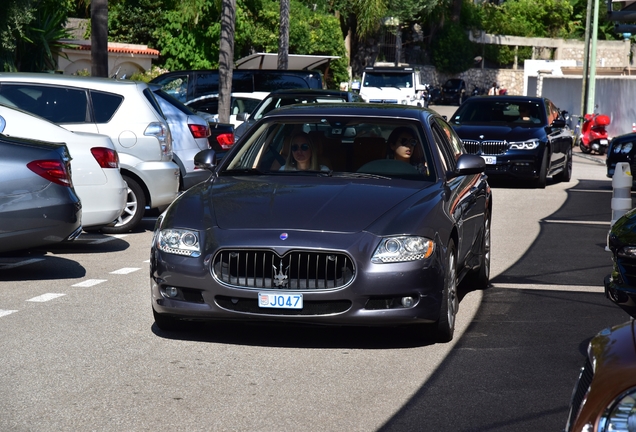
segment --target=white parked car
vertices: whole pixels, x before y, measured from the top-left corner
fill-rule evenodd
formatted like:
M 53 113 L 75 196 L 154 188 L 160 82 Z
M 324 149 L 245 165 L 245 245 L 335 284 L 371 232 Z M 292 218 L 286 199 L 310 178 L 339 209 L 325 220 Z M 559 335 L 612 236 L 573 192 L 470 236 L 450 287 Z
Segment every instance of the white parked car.
M 113 227 L 104 227 L 103 233 L 121 233 L 129 231 L 139 224 L 147 207 L 164 209 L 178 196 L 179 182 L 179 167 L 173 162 L 172 141 L 169 128 L 154 95 L 146 83 L 134 81 L 40 73 L 0 73 L 0 94 L 9 104 L 44 118 L 69 130 L 104 134 L 110 137 L 119 155 L 122 176 L 128 185 L 128 194 L 126 207 Z
M 71 177 L 75 190 L 81 201 L 82 207 L 82 227 L 86 229 L 97 229 L 112 224 L 120 216 L 126 204 L 127 186 L 120 173 L 118 155 L 110 138 L 104 135 L 69 131 L 44 119 L 21 110 L 0 105 L 0 132 L 8 136 L 54 142 L 65 143 L 71 156 Z M 0 103 L 3 103 L 1 96 Z
M 150 85 L 168 123 L 171 132 L 173 145 L 173 159 L 180 168 L 180 190 L 187 190 L 192 186 L 208 179 L 210 175 L 210 171 L 194 168 L 194 157 L 198 152 L 209 148 L 208 138 L 210 134 L 210 128 L 207 120 L 197 115 L 189 108 L 177 99 L 164 91 L 157 85 Z
M 242 124 L 243 120 L 239 119 L 239 115 L 244 114 L 240 118 L 248 116 L 261 101 L 269 95 L 269 92 L 232 92 L 231 97 L 230 122 L 235 128 Z M 210 121 L 218 121 L 218 94 L 212 94 L 199 97 L 185 103 L 190 108 L 199 112 L 203 112 L 211 115 Z

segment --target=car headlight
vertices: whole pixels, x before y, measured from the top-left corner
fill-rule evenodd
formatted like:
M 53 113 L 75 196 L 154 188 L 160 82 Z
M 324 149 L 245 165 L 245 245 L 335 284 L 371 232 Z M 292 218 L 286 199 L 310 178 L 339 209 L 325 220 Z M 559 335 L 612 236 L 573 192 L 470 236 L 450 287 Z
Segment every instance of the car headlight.
M 610 406 L 608 406 L 599 422 L 599 432 L 611 431 L 620 432 L 631 432 L 636 431 L 636 388 L 632 388 L 615 399 Z
M 179 229 L 164 229 L 159 231 L 157 236 L 156 245 L 158 249 L 164 252 L 179 255 L 195 257 L 199 257 L 201 253 L 199 240 L 197 232 L 191 230 Z
M 618 255 L 624 257 L 631 258 L 635 258 L 636 256 L 636 247 L 634 246 L 624 246 L 618 251 Z
M 415 236 L 396 236 L 382 239 L 371 259 L 371 263 L 391 263 L 413 261 L 430 257 L 434 250 L 434 242 L 427 238 Z
M 531 150 L 536 149 L 539 145 L 539 140 L 537 139 L 531 139 L 533 140 L 529 140 L 521 142 L 510 142 L 509 144 L 511 149 L 527 150 Z

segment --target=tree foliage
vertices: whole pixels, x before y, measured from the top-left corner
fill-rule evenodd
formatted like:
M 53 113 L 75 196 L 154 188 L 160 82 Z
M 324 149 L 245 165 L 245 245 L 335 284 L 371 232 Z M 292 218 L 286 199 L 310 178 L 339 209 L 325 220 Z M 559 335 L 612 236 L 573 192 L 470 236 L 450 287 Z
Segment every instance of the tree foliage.
M 474 52 L 475 50 L 462 26 L 458 23 L 450 21 L 446 24 L 433 43 L 432 51 L 433 63 L 439 71 L 454 74 L 465 71 L 473 65 Z

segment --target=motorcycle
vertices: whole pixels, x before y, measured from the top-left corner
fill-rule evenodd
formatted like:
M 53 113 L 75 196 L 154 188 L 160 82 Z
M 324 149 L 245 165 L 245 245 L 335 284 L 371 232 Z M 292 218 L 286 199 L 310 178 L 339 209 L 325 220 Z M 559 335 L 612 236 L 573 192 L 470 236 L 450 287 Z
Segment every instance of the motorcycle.
M 606 115 L 594 113 L 596 114 L 585 114 L 582 120 L 581 132 L 578 138 L 578 144 L 581 151 L 587 154 L 594 152 L 602 155 L 606 153 L 609 143 L 608 134 L 606 128 L 610 123 L 610 117 Z

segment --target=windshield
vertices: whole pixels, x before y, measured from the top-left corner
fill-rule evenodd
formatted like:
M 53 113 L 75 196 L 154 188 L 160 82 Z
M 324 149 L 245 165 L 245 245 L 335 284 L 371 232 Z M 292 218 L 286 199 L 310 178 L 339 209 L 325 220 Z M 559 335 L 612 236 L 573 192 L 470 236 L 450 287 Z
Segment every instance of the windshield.
M 492 101 L 487 98 L 473 99 L 471 98 L 457 110 L 449 122 L 455 125 L 493 123 L 508 124 L 514 126 L 534 126 L 546 124 L 546 113 L 539 103 L 533 102 L 507 101 Z
M 409 88 L 413 87 L 413 79 L 411 73 L 378 72 L 365 72 L 364 79 L 364 87 L 388 87 Z
M 382 178 L 400 178 L 418 180 L 431 180 L 435 178 L 429 144 L 422 132 L 419 122 L 381 118 L 350 118 L 322 116 L 318 118 L 308 118 L 290 120 L 272 119 L 251 130 L 239 150 L 224 162 L 219 174 L 264 173 L 280 175 L 300 175 L 313 174 L 334 176 Z

